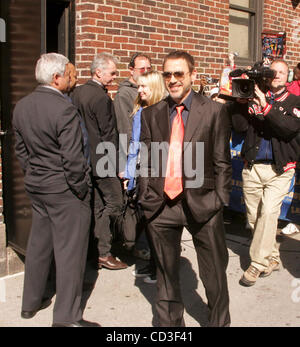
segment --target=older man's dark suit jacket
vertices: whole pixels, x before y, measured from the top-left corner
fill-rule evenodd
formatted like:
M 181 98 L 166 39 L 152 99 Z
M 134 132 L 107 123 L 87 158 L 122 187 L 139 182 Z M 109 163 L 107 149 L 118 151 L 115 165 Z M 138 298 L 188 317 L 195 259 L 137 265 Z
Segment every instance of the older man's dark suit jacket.
M 22 310 L 29 311 L 34 311 L 40 307 L 45 290 L 50 267 L 54 252 L 56 267 L 56 301 L 53 313 L 53 323 L 74 322 L 82 319 L 81 296 L 88 244 L 89 228 L 91 218 L 89 186 L 90 185 L 89 168 L 83 154 L 83 142 L 78 111 L 63 94 L 57 91 L 40 85 L 30 94 L 19 101 L 14 109 L 13 122 L 16 139 L 15 147 L 17 156 L 25 173 L 25 185 L 32 202 L 32 227 L 26 251 L 26 268 L 24 282 Z
M 196 158 L 196 142 L 204 142 L 204 174 L 202 186 L 197 188 L 185 188 L 183 193 L 189 208 L 195 220 L 200 223 L 204 223 L 210 219 L 222 206 L 229 204 L 229 197 L 231 186 L 231 164 L 229 140 L 230 140 L 230 120 L 225 107 L 203 96 L 192 92 L 194 93 L 188 119 L 185 128 L 184 141 L 192 144 L 193 151 L 191 157 L 188 157 L 184 160 L 190 160 L 195 166 Z M 149 151 L 149 160 L 151 157 L 150 150 L 151 142 L 169 142 L 171 131 L 168 98 L 143 110 L 140 142 L 146 144 Z M 148 167 L 150 177 L 140 177 L 141 186 L 139 198 L 139 202 L 143 208 L 146 219 L 151 219 L 163 205 L 166 198 L 164 191 L 164 174 L 159 174 L 159 177 L 152 177 L 150 172 L 151 164 Z M 183 176 L 184 185 L 188 179 Z M 141 173 L 143 174 L 144 168 L 142 167 Z
M 93 176 L 98 176 L 96 168 L 98 160 L 105 154 L 96 154 L 96 149 L 99 143 L 108 142 L 112 143 L 115 147 L 116 151 L 118 150 L 118 135 L 115 116 L 112 101 L 107 93 L 105 88 L 93 80 L 89 80 L 87 83 L 78 87 L 74 90 L 72 98 L 74 103 L 78 108 L 81 114 L 84 119 L 89 138 L 91 164 L 93 172 Z M 111 160 L 116 161 L 112 156 Z
M 43 86 L 38 86 L 33 92 L 19 101 L 14 109 L 13 126 L 15 131 L 16 141 L 16 153 L 23 169 L 25 173 L 25 183 L 26 189 L 30 192 L 38 192 L 44 194 L 65 192 L 67 189 L 71 189 L 74 194 L 82 200 L 88 191 L 89 180 L 88 167 L 86 161 L 82 155 L 83 145 L 78 113 L 77 109 L 59 92 Z

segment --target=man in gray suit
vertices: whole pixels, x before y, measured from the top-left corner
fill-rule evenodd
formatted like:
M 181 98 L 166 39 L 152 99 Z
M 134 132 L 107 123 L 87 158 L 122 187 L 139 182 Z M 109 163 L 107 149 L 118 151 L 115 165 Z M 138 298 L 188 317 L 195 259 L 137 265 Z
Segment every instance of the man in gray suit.
M 13 116 L 13 126 L 16 138 L 15 151 L 25 175 L 25 188 L 32 201 L 32 226 L 26 253 L 25 272 L 22 309 L 21 316 L 26 319 L 31 318 L 40 310 L 48 306 L 52 301 L 43 299 L 51 262 L 54 254 L 56 269 L 56 299 L 53 312 L 53 327 L 68 327 L 98 326 L 98 324 L 83 320 L 81 303 L 83 280 L 87 254 L 90 219 L 91 215 L 90 206 L 89 177 L 87 164 L 83 154 L 83 144 L 77 109 L 62 95 L 69 89 L 70 77 L 68 66 L 68 59 L 62 55 L 54 53 L 49 53 L 41 56 L 36 65 L 35 76 L 40 85 L 30 94 L 19 101 L 15 108 Z

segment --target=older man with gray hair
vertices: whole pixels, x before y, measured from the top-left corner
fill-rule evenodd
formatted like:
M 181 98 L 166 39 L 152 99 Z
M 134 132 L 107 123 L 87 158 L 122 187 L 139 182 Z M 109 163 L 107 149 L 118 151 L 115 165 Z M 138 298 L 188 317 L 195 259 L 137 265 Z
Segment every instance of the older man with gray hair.
M 111 270 L 127 269 L 127 264 L 122 262 L 111 253 L 112 237 L 115 230 L 117 219 L 121 216 L 123 207 L 123 198 L 120 180 L 117 176 L 116 157 L 118 146 L 118 135 L 115 116 L 111 98 L 108 96 L 106 87 L 112 84 L 117 76 L 117 66 L 118 60 L 111 54 L 104 52 L 95 56 L 91 64 L 91 79 L 85 84 L 76 88 L 73 94 L 73 102 L 78 108 L 85 122 L 89 138 L 91 167 L 92 167 L 92 179 L 94 190 L 94 209 L 95 225 L 94 230 L 95 236 L 98 240 L 98 268 L 104 267 Z M 107 153 L 106 146 L 113 150 Z M 109 155 L 114 152 L 114 156 Z
M 91 213 L 90 208 L 89 176 L 87 164 L 83 154 L 82 138 L 77 110 L 63 95 L 69 89 L 70 77 L 68 67 L 69 60 L 61 54 L 49 53 L 41 56 L 36 65 L 36 79 L 39 85 L 33 92 L 19 101 L 14 109 L 13 124 L 16 139 L 15 150 L 25 175 L 25 187 L 32 203 L 32 226 L 26 252 L 25 271 L 22 310 L 21 314 L 22 318 L 27 319 L 34 317 L 38 311 L 45 308 L 51 304 L 51 300 L 44 297 L 47 279 L 54 253 L 56 268 L 56 298 L 53 313 L 53 327 L 71 327 L 100 326 L 96 323 L 88 322 L 82 319 L 81 298 L 89 235 L 89 229 Z

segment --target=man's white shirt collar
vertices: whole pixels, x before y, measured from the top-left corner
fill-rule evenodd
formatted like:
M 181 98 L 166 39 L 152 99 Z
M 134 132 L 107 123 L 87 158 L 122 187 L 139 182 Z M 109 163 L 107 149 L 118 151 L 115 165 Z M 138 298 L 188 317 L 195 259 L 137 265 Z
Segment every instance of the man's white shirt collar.
M 49 85 L 43 85 L 41 86 L 55 91 L 62 95 L 64 94 L 59 90 L 58 89 L 53 87 Z
M 91 79 L 98 84 L 102 87 L 103 87 L 103 84 L 97 80 L 95 79 Z

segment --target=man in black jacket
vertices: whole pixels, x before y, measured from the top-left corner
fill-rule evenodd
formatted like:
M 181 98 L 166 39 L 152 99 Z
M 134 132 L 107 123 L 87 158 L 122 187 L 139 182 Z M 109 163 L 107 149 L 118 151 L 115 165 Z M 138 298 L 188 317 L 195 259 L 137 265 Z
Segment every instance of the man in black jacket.
M 223 206 L 228 204 L 231 186 L 231 168 L 229 144 L 230 130 L 229 117 L 224 106 L 194 92 L 192 86 L 197 74 L 193 57 L 185 51 L 172 51 L 165 58 L 163 64 L 163 75 L 166 87 L 170 95 L 158 103 L 144 109 L 141 116 L 141 134 L 140 141 L 143 145 L 142 151 L 139 202 L 143 210 L 154 249 L 157 268 L 157 290 L 156 309 L 158 325 L 167 327 L 184 326 L 184 306 L 181 295 L 181 286 L 179 273 L 180 265 L 181 239 L 184 226 L 190 232 L 197 256 L 200 277 L 205 287 L 210 311 L 209 326 L 230 326 L 229 299 L 226 272 L 228 260 L 223 221 Z M 156 153 L 155 147 L 157 143 L 166 145 L 160 155 Z M 195 170 L 191 175 L 188 165 Z M 199 150 L 203 143 L 203 153 Z
M 76 88 L 73 94 L 73 102 L 78 108 L 84 120 L 88 134 L 90 147 L 89 149 L 92 171 L 92 178 L 94 190 L 95 235 L 98 239 L 98 249 L 99 255 L 98 264 L 99 268 L 105 267 L 112 270 L 123 269 L 128 265 L 119 260 L 111 254 L 111 246 L 112 236 L 117 218 L 121 215 L 123 206 L 123 200 L 121 184 L 116 174 L 116 162 L 117 158 L 110 156 L 115 149 L 115 155 L 118 148 L 118 135 L 112 101 L 107 92 L 106 87 L 112 83 L 117 75 L 117 59 L 110 54 L 103 52 L 95 57 L 91 65 L 91 71 L 92 79 L 85 84 Z M 106 149 L 107 144 L 112 149 L 107 156 Z M 106 162 L 107 166 L 101 165 Z
M 242 175 L 243 179 L 243 190 L 247 213 L 248 221 L 253 231 L 253 238 L 250 249 L 251 264 L 242 277 L 240 283 L 246 286 L 253 286 L 259 277 L 266 277 L 274 271 L 279 270 L 280 264 L 279 252 L 276 242 L 277 223 L 283 199 L 289 191 L 291 181 L 294 175 L 296 164 L 300 157 L 300 148 L 296 138 L 300 130 L 300 98 L 289 93 L 285 87 L 288 76 L 288 66 L 284 60 L 275 60 L 270 67 L 276 71 L 276 77 L 269 83 L 270 88 L 266 95 L 256 86 L 256 98 L 252 101 L 243 105 L 239 104 L 232 116 L 232 123 L 235 130 L 246 134 L 242 150 L 242 154 L 245 164 Z

